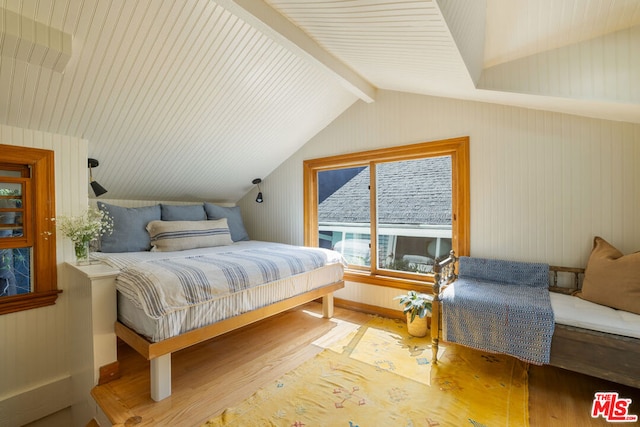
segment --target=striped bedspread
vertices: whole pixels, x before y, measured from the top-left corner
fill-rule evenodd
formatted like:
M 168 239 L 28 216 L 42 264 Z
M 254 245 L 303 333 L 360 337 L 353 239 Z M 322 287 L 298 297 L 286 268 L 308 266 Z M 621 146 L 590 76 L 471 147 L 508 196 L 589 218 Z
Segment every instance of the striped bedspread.
M 208 302 L 227 295 L 267 283 L 299 274 L 333 263 L 345 263 L 339 253 L 323 249 L 292 246 L 272 243 L 264 243 L 258 246 L 226 247 L 210 253 L 203 252 L 189 253 L 177 257 L 174 253 L 160 257 L 156 256 L 129 264 L 122 269 L 116 281 L 117 290 L 139 305 L 149 317 L 158 318 L 174 311 Z

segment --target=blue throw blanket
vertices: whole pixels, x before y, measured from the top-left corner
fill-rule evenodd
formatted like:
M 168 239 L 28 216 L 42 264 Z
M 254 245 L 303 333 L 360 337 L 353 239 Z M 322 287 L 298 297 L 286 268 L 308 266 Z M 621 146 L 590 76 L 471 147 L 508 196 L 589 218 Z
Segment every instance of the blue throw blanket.
M 459 278 L 443 292 L 442 299 L 444 340 L 492 352 L 510 354 L 524 361 L 540 365 L 549 362 L 551 340 L 554 329 L 554 317 L 549 295 L 548 286 L 549 268 L 547 264 L 517 262 L 465 257 L 461 257 L 459 263 Z

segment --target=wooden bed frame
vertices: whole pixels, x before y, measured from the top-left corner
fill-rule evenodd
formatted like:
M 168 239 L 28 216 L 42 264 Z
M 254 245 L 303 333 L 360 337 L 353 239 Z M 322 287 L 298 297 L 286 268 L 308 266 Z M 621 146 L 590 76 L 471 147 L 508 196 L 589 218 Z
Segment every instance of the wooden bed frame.
M 551 345 L 550 365 L 634 387 L 640 388 L 640 339 L 558 324 L 556 323 Z M 442 328 L 442 310 L 441 293 L 444 288 L 456 279 L 456 263 L 457 259 L 452 251 L 447 258 L 436 260 L 434 267 L 433 301 L 431 322 L 432 352 L 432 363 L 437 365 L 437 354 Z M 550 291 L 569 295 L 581 288 L 581 279 L 585 269 L 554 266 L 550 266 Z M 558 273 L 568 273 L 574 276 L 573 285 L 569 287 L 558 287 Z
M 344 287 L 344 281 L 339 281 L 275 303 L 185 333 L 159 342 L 151 342 L 120 322 L 115 322 L 115 329 L 116 335 L 140 354 L 151 362 L 150 369 L 150 388 L 151 398 L 157 402 L 171 395 L 171 353 L 172 353 L 266 318 L 322 297 L 323 309 L 323 317 L 330 319 L 333 315 L 333 292 Z

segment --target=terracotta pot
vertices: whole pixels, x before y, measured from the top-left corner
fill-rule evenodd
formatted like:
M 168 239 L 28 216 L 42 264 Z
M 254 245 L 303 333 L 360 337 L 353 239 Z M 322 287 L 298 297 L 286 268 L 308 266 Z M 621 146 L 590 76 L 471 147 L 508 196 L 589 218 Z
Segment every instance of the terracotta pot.
M 417 337 L 426 337 L 428 330 L 428 316 L 423 318 L 416 316 L 413 322 L 411 322 L 411 315 L 407 312 L 407 321 L 408 331 L 410 335 Z

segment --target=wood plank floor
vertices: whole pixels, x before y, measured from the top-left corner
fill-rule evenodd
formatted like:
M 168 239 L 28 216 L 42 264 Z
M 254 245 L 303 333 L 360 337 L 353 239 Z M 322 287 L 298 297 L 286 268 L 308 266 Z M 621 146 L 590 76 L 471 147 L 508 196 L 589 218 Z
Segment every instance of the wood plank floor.
M 338 339 L 368 320 L 369 315 L 336 307 L 334 319 L 321 319 L 321 304 L 310 303 L 304 306 L 174 354 L 172 358 L 173 374 L 173 395 L 160 402 L 153 402 L 149 396 L 149 363 L 123 343 L 119 348 L 121 378 L 94 389 L 93 395 L 115 426 L 198 426 L 213 416 L 249 397 L 257 389 L 270 383 L 320 352 L 322 343 Z M 630 388 L 552 367 L 531 366 L 529 372 L 530 426 L 594 426 L 609 425 L 603 418 L 593 419 L 590 414 L 595 391 L 617 391 L 621 397 L 633 399 L 629 413 L 640 415 L 640 389 Z

